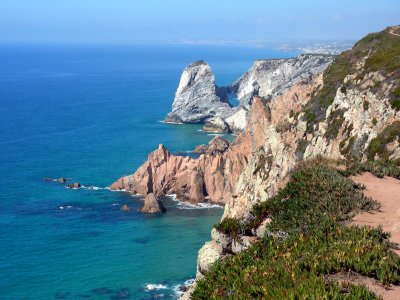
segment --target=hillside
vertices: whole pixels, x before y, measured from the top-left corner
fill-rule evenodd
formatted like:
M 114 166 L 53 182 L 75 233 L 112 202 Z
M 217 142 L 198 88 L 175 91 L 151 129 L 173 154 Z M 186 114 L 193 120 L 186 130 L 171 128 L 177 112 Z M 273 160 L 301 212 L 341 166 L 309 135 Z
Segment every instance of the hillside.
M 399 257 L 393 253 L 393 245 L 389 240 L 389 235 L 378 228 L 346 226 L 346 221 L 359 212 L 377 209 L 378 204 L 364 197 L 360 191 L 361 186 L 354 183 L 347 176 L 369 171 L 380 177 L 386 175 L 400 178 L 400 114 L 398 106 L 400 39 L 396 34 L 399 27 L 390 27 L 381 32 L 370 34 L 361 40 L 350 50 L 340 54 L 321 76 L 315 76 L 311 81 L 293 85 L 286 93 L 269 100 L 255 97 L 246 131 L 236 141 L 234 146 L 252 144 L 252 154 L 240 177 L 233 196 L 227 201 L 222 222 L 212 232 L 212 240 L 200 250 L 198 262 L 198 284 L 192 295 L 194 299 L 231 298 L 300 299 L 311 297 L 350 299 L 375 299 L 380 297 L 367 288 L 338 279 L 340 274 L 351 271 L 360 279 L 353 282 L 371 282 L 375 285 L 399 285 Z

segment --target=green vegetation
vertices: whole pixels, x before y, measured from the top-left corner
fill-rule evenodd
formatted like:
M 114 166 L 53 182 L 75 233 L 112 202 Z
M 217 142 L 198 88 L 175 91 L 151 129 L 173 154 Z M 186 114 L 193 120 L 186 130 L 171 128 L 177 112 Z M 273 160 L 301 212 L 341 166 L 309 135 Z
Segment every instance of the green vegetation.
M 389 34 L 387 29 L 384 31 L 370 34 L 358 42 L 355 46 L 362 49 L 370 49 L 371 52 L 367 59 L 365 63 L 365 70 L 368 72 L 380 70 L 379 71 L 391 72 L 400 70 L 400 37 Z
M 328 127 L 327 128 L 325 135 L 327 138 L 332 139 L 336 138 L 342 125 L 344 121 L 344 112 L 347 110 L 341 109 L 337 109 L 332 112 L 329 116 L 327 120 Z
M 363 107 L 365 111 L 368 110 L 369 106 L 369 102 L 366 100 L 364 100 L 363 103 Z
M 287 186 L 275 196 L 253 207 L 252 212 L 253 217 L 248 221 L 223 221 L 220 228 L 227 228 L 230 223 L 230 230 L 244 233 L 257 226 L 267 217 L 271 218 L 271 223 L 267 227 L 268 234 L 262 240 L 243 252 L 216 263 L 198 284 L 192 295 L 193 299 L 316 299 L 377 299 L 377 297 L 364 286 L 344 285 L 326 280 L 326 275 L 350 270 L 378 280 L 384 284 L 400 284 L 400 258 L 391 251 L 392 244 L 388 240 L 389 235 L 383 232 L 381 228 L 346 226 L 341 222 L 348 219 L 359 210 L 369 210 L 378 208 L 377 203 L 364 196 L 357 185 L 332 166 L 333 163 L 320 158 L 313 161 L 305 162 L 295 169 Z
M 372 124 L 375 126 L 377 123 L 378 122 L 376 118 L 374 117 L 372 120 Z
M 307 129 L 309 133 L 313 129 L 313 125 L 324 119 L 326 110 L 333 102 L 337 90 L 340 88 L 342 93 L 346 93 L 349 87 L 365 77 L 366 73 L 377 71 L 385 75 L 387 81 L 394 80 L 400 78 L 400 37 L 390 34 L 388 29 L 381 32 L 370 34 L 365 37 L 354 45 L 352 49 L 341 53 L 328 68 L 324 71 L 322 88 L 317 91 L 310 102 L 302 109 L 305 113 L 304 120 L 308 122 Z M 400 96 L 394 95 L 391 104 L 394 109 L 400 110 Z M 357 68 L 357 64 L 368 55 L 364 69 L 361 73 Z M 356 74 L 355 79 L 344 83 L 346 75 Z M 377 83 L 375 89 L 381 88 L 381 83 Z
M 362 163 L 358 161 L 354 162 L 349 162 L 346 167 L 346 170 L 340 172 L 345 176 L 351 176 L 359 174 L 365 172 L 369 172 L 373 174 L 378 177 L 382 178 L 385 176 L 390 176 L 395 178 L 400 179 L 400 160 L 379 160 L 375 161 L 369 161 Z
M 392 108 L 399 112 L 400 108 L 400 87 L 396 87 L 393 92 L 393 96 L 391 104 Z
M 400 139 L 400 121 L 395 121 L 390 125 L 385 128 L 376 138 L 372 139 L 367 149 L 367 156 L 370 161 L 374 160 L 376 154 L 378 154 L 381 159 L 388 159 L 391 153 L 387 148 L 387 144 L 396 140 L 396 139 Z

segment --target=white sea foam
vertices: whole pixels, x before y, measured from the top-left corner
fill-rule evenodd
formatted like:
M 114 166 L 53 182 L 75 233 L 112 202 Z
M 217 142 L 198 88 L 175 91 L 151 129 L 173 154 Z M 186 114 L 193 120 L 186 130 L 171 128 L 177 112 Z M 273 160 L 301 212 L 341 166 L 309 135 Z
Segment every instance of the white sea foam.
M 193 285 L 195 281 L 195 279 L 189 279 L 187 280 L 182 284 L 175 285 L 173 288 L 173 291 L 179 296 L 183 294 L 182 290 L 181 289 L 182 286 L 189 287 Z
M 93 186 L 90 186 L 86 187 L 83 188 L 90 190 L 96 190 L 94 191 L 101 190 L 105 190 L 110 188 L 106 187 L 101 187 Z
M 61 210 L 68 209 L 73 209 L 74 207 L 70 205 L 66 206 L 59 206 L 60 211 Z M 78 209 L 80 209 L 79 207 Z
M 171 194 L 166 196 L 170 198 L 170 199 L 176 202 L 177 202 L 177 208 L 180 209 L 203 209 L 218 208 L 222 208 L 222 206 L 217 204 L 208 203 L 190 204 L 192 203 L 183 202 L 177 199 L 177 198 L 176 194 Z
M 160 123 L 169 124 L 182 125 L 185 123 L 180 122 L 176 122 L 166 121 L 161 120 L 159 121 Z
M 145 290 L 150 291 L 163 289 L 167 289 L 168 287 L 166 285 L 160 284 L 146 284 L 145 286 Z

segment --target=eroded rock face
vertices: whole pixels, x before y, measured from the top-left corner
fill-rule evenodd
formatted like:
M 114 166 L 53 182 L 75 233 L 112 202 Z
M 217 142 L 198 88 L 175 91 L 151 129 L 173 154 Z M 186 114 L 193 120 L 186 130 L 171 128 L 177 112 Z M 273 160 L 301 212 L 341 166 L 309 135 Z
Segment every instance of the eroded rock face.
M 138 211 L 145 213 L 162 213 L 166 212 L 166 210 L 163 205 L 162 201 L 156 197 L 153 193 L 151 193 L 146 196 L 145 201 L 143 207 Z
M 226 133 L 230 131 L 229 127 L 225 121 L 220 117 L 213 117 L 206 120 L 204 125 L 203 128 L 204 131 L 214 132 L 221 133 Z
M 309 79 L 313 76 L 322 72 L 332 61 L 335 56 L 319 54 L 302 54 L 295 58 L 287 59 L 277 59 L 257 60 L 254 64 L 247 72 L 230 86 L 230 90 L 236 93 L 241 105 L 247 106 L 255 95 L 266 98 L 272 97 L 279 95 L 298 82 Z
M 113 190 L 123 190 L 144 195 L 151 193 L 158 197 L 170 194 L 176 194 L 179 200 L 197 203 L 208 201 L 215 203 L 225 203 L 228 198 L 232 193 L 241 172 L 247 161 L 246 154 L 249 154 L 250 148 L 244 148 L 242 144 L 238 147 L 230 147 L 228 142 L 217 135 L 209 144 L 205 153 L 196 159 L 190 157 L 176 156 L 172 154 L 161 144 L 159 148 L 149 155 L 148 160 L 132 175 L 126 176 L 121 178 L 110 187 Z
M 224 88 L 218 88 L 215 83 L 215 77 L 209 65 L 203 61 L 198 61 L 187 66 L 182 74 L 172 107 L 172 112 L 167 115 L 166 120 L 168 122 L 183 123 L 203 123 L 206 119 L 217 116 L 222 117 L 230 113 L 231 109 L 230 105 L 228 104 L 226 92 Z

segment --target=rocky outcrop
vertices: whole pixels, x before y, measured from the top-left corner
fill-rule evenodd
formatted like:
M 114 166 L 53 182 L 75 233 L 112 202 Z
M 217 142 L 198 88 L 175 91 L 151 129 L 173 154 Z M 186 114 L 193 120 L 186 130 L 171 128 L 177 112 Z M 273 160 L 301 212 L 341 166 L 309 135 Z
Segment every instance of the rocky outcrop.
M 231 113 L 231 108 L 228 102 L 225 88 L 218 88 L 215 83 L 215 77 L 208 63 L 201 61 L 197 61 L 197 62 L 190 64 L 183 72 L 172 106 L 172 110 L 167 116 L 165 120 L 167 122 L 182 123 L 202 123 L 207 119 L 213 117 L 223 117 Z
M 163 205 L 162 201 L 158 198 L 152 193 L 151 193 L 146 196 L 145 201 L 143 207 L 138 211 L 145 213 L 152 213 L 150 214 L 163 213 L 167 211 Z
M 202 145 L 196 146 L 194 150 L 193 149 L 193 153 L 198 154 L 205 154 L 207 152 L 208 148 L 208 146 L 204 145 L 203 143 Z
M 81 188 L 81 184 L 78 182 L 76 182 L 72 184 L 67 184 L 66 186 L 67 188 L 76 189 Z
M 229 88 L 231 92 L 236 93 L 239 101 L 242 106 L 248 106 L 254 96 L 258 96 L 266 98 L 270 98 L 283 93 L 290 87 L 299 82 L 308 79 L 317 74 L 320 74 L 332 61 L 335 56 L 319 54 L 302 54 L 295 58 L 287 59 L 269 59 L 256 61 L 252 67 L 241 77 L 232 84 Z
M 247 123 L 249 107 L 252 98 L 257 95 L 267 99 L 281 94 L 291 86 L 301 81 L 308 80 L 313 76 L 322 72 L 332 61 L 335 56 L 319 54 L 305 54 L 291 59 L 272 59 L 256 61 L 252 67 L 242 76 L 228 87 L 218 88 L 215 83 L 215 77 L 209 65 L 203 61 L 196 62 L 188 66 L 183 72 L 172 107 L 172 112 L 167 115 L 165 122 L 184 123 L 205 123 L 204 130 L 223 133 L 231 131 L 237 133 L 244 131 Z M 236 94 L 240 102 L 240 107 L 231 107 L 227 100 L 227 92 Z
M 214 132 L 221 133 L 226 133 L 230 131 L 229 127 L 225 121 L 220 117 L 213 117 L 206 120 L 204 125 L 203 128 L 204 131 Z
M 111 185 L 110 190 L 124 190 L 135 193 L 146 195 L 153 193 L 158 197 L 170 194 L 176 194 L 179 200 L 186 201 L 193 203 L 208 202 L 224 204 L 232 194 L 237 181 L 242 170 L 247 165 L 247 157 L 251 152 L 251 147 L 247 147 L 243 144 L 231 145 L 225 140 L 218 136 L 209 142 L 206 152 L 196 159 L 188 156 L 177 156 L 172 154 L 161 144 L 159 148 L 149 155 L 148 160 L 132 175 L 123 177 Z
M 69 180 L 63 177 L 56 179 L 51 178 L 47 177 L 42 179 L 44 180 L 42 181 L 50 181 L 59 183 L 63 184 L 67 182 Z

